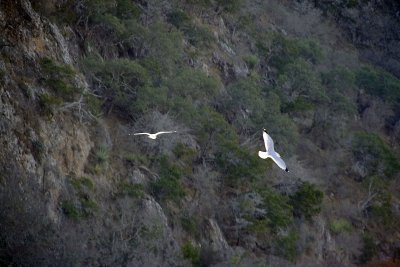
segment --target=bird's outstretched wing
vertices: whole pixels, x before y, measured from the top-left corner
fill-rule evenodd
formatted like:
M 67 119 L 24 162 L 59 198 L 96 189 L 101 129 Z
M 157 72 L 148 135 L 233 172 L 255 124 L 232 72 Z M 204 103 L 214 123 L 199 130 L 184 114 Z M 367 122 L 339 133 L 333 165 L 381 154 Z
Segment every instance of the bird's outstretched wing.
M 270 157 L 281 169 L 286 170 L 287 170 L 287 168 L 285 163 L 282 158 L 281 158 L 277 156 L 272 156 Z
M 263 132 L 263 136 L 265 147 L 267 152 L 271 152 L 274 151 L 274 143 L 271 137 L 264 131 Z
M 148 133 L 135 133 L 132 135 L 151 135 Z
M 161 131 L 154 134 L 156 135 L 156 136 L 160 134 L 171 133 L 178 132 L 176 131 Z

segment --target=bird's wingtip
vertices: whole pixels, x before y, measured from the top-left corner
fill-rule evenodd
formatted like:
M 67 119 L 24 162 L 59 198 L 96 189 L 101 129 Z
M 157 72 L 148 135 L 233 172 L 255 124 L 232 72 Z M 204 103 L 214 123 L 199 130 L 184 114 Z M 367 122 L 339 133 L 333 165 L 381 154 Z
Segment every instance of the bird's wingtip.
M 288 172 L 289 172 L 288 168 L 286 168 L 285 171 Z

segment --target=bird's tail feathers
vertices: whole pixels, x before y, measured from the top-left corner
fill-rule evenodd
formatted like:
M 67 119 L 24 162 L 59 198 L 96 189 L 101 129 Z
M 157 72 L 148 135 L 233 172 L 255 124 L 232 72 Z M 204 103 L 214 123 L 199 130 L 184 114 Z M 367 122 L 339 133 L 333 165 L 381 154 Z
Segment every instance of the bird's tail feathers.
M 259 151 L 258 154 L 260 158 L 265 159 L 271 156 L 270 155 L 268 152 L 263 151 Z

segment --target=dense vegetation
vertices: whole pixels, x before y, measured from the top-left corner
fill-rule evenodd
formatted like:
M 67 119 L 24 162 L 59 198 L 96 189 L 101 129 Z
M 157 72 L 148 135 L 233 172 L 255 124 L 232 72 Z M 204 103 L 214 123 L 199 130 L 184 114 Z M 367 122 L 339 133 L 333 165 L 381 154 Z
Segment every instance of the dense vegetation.
M 400 79 L 385 70 L 365 63 L 355 67 L 331 63 L 332 51 L 315 39 L 289 35 L 266 27 L 258 29 L 254 21 L 246 17 L 249 1 L 241 0 L 172 1 L 160 14 L 151 14 L 151 4 L 125 0 L 89 0 L 85 1 L 65 1 L 49 10 L 43 0 L 33 5 L 39 13 L 59 25 L 68 25 L 81 35 L 82 54 L 76 61 L 75 68 L 44 56 L 39 61 L 41 77 L 39 83 L 46 90 L 39 96 L 37 104 L 45 121 L 74 103 L 79 103 L 89 116 L 91 125 L 95 130 L 106 118 L 113 118 L 126 128 L 138 129 L 137 125 L 146 125 L 148 130 L 161 130 L 160 127 L 187 129 L 193 143 L 182 137 L 170 137 L 168 145 L 160 142 L 160 148 L 144 143 L 135 142 L 133 147 L 96 143 L 86 167 L 87 177 L 67 177 L 68 193 L 61 198 L 60 209 L 66 218 L 77 223 L 94 218 L 103 207 L 94 180 L 103 176 L 116 183 L 112 200 L 129 197 L 136 206 L 149 195 L 161 205 L 172 225 L 183 229 L 180 239 L 180 257 L 193 266 L 205 266 L 223 260 L 204 244 L 209 238 L 205 230 L 208 218 L 216 218 L 230 246 L 239 244 L 246 250 L 254 252 L 253 258 L 272 255 L 294 262 L 308 252 L 314 238 L 304 230 L 316 223 L 316 217 L 326 217 L 328 231 L 336 238 L 357 231 L 362 238 L 363 246 L 353 263 L 365 263 L 377 255 L 376 240 L 387 241 L 385 233 L 394 231 L 399 214 L 394 211 L 394 204 L 399 195 L 390 188 L 398 180 L 400 171 L 399 149 L 391 138 L 400 105 Z M 337 217 L 330 213 L 328 196 L 334 191 L 341 197 L 337 184 L 342 179 L 355 185 L 359 210 L 353 214 L 340 213 Z M 262 149 L 261 128 L 266 127 L 283 158 L 297 166 L 289 177 L 278 173 L 270 160 L 261 160 L 256 153 Z M 381 128 L 368 129 L 364 111 L 375 102 L 386 106 L 390 111 Z M 116 156 L 126 170 L 136 169 L 145 170 L 150 182 L 141 183 L 129 181 L 127 171 L 112 171 Z M 208 201 L 221 205 L 214 210 L 196 209 L 188 204 L 198 193 L 207 195 Z M 303 158 L 304 165 L 312 169 L 320 164 L 330 172 L 325 178 L 320 172 L 309 172 L 318 182 L 300 170 L 296 157 Z M 218 36 L 215 24 L 203 14 L 226 21 L 226 32 Z M 217 58 L 235 48 L 246 45 L 246 52 L 226 56 L 226 64 L 219 64 Z M 75 79 L 82 74 L 86 78 L 89 87 L 82 89 Z M 238 265 L 246 256 L 244 252 L 239 258 L 231 257 L 228 261 Z M 363 231 L 352 225 L 354 217 L 362 221 Z M 208 179 L 215 182 L 207 189 L 199 186 Z M 147 229 L 143 231 L 156 240 L 160 235 Z M 44 153 L 40 143 L 36 143 L 37 158 Z M 342 1 L 346 7 L 356 5 L 357 1 Z M 339 4 L 332 5 L 324 4 L 324 9 L 340 8 Z M 241 72 L 228 67 L 236 64 L 243 67 Z M 236 34 L 245 41 L 227 37 Z M 313 144 L 312 150 L 307 148 L 308 141 Z M 337 151 L 343 158 L 334 158 Z

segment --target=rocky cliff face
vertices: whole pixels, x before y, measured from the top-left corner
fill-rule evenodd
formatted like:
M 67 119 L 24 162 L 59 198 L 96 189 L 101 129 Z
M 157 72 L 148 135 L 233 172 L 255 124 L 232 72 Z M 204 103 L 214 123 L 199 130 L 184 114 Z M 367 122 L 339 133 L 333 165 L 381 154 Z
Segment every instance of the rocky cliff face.
M 2 40 L 0 109 L 1 117 L 1 199 L 3 208 L 1 212 L 2 246 L 2 261 L 14 264 L 45 266 L 49 265 L 68 266 L 101 264 L 112 265 L 135 265 L 140 262 L 145 266 L 153 266 L 167 264 L 169 259 L 178 249 L 162 207 L 149 195 L 140 204 L 130 201 L 123 197 L 109 205 L 114 193 L 112 181 L 105 181 L 100 177 L 89 181 L 89 189 L 80 184 L 86 173 L 85 168 L 95 145 L 94 137 L 96 129 L 107 133 L 107 123 L 93 128 L 94 119 L 82 118 L 71 103 L 65 103 L 60 107 L 45 116 L 41 116 L 41 97 L 47 90 L 40 80 L 40 59 L 45 57 L 66 64 L 71 64 L 79 59 L 71 57 L 69 46 L 77 44 L 67 42 L 57 26 L 33 10 L 30 1 L 1 1 Z M 87 213 L 96 210 L 100 220 L 89 220 L 81 225 L 65 221 L 64 212 L 69 208 L 68 203 L 77 202 L 82 209 L 86 205 Z M 99 142 L 104 142 L 108 149 L 112 149 L 112 144 L 105 134 L 99 134 Z M 85 89 L 85 79 L 75 73 L 74 81 Z M 78 211 L 72 209 L 68 211 L 77 216 L 87 216 Z M 75 188 L 70 188 L 70 179 L 76 179 Z M 147 254 L 150 248 L 156 252 L 154 257 Z M 136 243 L 134 252 L 129 249 L 132 242 Z M 74 200 L 74 193 L 80 194 L 79 198 Z M 132 176 L 141 176 L 141 172 L 137 172 Z M 146 237 L 144 242 L 139 242 L 142 237 Z M 107 246 L 100 245 L 101 241 Z
M 360 89 L 351 88 L 344 93 L 331 84 L 340 84 L 342 78 L 355 79 L 352 75 L 332 74 L 333 79 L 312 75 L 343 64 L 350 69 L 360 63 L 357 53 L 399 75 L 396 26 L 397 12 L 386 13 L 389 3 L 373 3 L 340 9 L 335 24 L 310 5 L 295 4 L 289 7 L 275 0 L 267 3 L 213 1 L 197 4 L 187 1 L 51 1 L 7 0 L 0 2 L 0 200 L 0 263 L 11 266 L 248 266 L 267 264 L 273 266 L 351 266 L 372 259 L 386 259 L 395 252 L 398 229 L 388 236 L 387 229 L 368 221 L 374 208 L 385 218 L 399 216 L 398 195 L 394 193 L 398 180 L 398 117 L 396 104 Z M 255 127 L 267 123 L 275 131 L 279 143 L 294 154 L 286 159 L 294 175 L 289 177 L 265 162 L 259 163 L 247 151 L 255 151 L 262 145 Z M 343 53 L 328 53 L 324 65 L 317 65 L 318 49 L 310 42 L 289 40 L 301 37 L 320 38 L 321 47 L 331 52 L 345 31 L 359 50 L 344 42 Z M 153 142 L 133 139 L 127 134 L 144 128 L 154 130 L 175 128 L 182 134 Z M 378 132 L 383 138 L 368 135 L 359 137 L 373 153 L 365 150 L 352 152 L 350 131 Z M 320 97 L 317 92 L 297 92 L 300 87 L 319 89 L 320 82 L 337 95 Z M 337 112 L 344 120 L 334 120 L 331 110 L 359 109 L 350 116 Z M 371 36 L 371 13 L 382 21 Z M 383 183 L 375 183 L 378 175 L 390 177 Z M 261 115 L 253 105 L 267 108 Z M 298 145 L 289 146 L 297 138 L 303 139 Z M 384 163 L 378 165 L 374 157 L 382 157 Z M 288 60 L 279 58 L 283 54 L 295 57 Z M 346 96 L 356 108 L 346 106 Z M 304 22 L 305 28 L 300 32 L 298 21 Z M 390 210 L 376 209 L 387 204 Z M 374 233 L 372 241 L 364 233 Z M 303 79 L 304 69 L 311 78 Z M 311 104 L 301 101 L 316 98 Z M 224 143 L 224 139 L 233 139 L 232 143 Z M 387 144 L 394 144 L 392 153 Z M 306 97 L 294 102 L 304 93 Z M 310 193 L 310 200 L 303 200 Z

